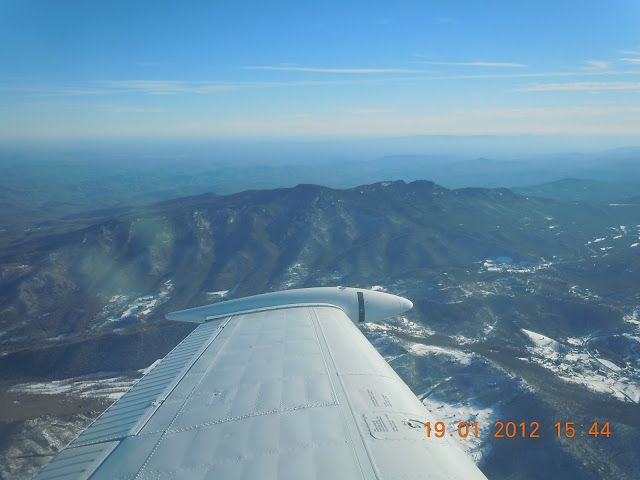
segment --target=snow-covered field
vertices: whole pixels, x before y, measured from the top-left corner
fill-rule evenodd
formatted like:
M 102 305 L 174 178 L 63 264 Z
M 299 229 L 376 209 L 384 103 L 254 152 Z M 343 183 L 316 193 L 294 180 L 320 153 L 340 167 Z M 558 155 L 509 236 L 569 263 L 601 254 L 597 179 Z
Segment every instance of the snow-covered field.
M 211 300 L 222 300 L 226 298 L 229 293 L 229 290 L 223 290 L 219 291 L 215 291 L 207 292 L 205 293 L 208 299 Z
M 148 295 L 135 297 L 132 295 L 122 294 L 118 294 L 111 297 L 98 315 L 97 320 L 98 321 L 97 328 L 107 325 L 128 320 L 142 320 L 148 317 L 161 305 L 168 301 L 174 288 L 172 280 L 166 280 L 158 292 Z
M 395 330 L 414 335 L 425 336 L 431 336 L 434 332 L 420 324 L 409 320 L 406 316 L 400 316 L 399 317 L 391 318 L 380 323 L 367 322 L 360 326 L 364 332 L 375 332 L 381 335 L 381 333 L 391 335 Z
M 441 421 L 445 423 L 447 432 L 454 432 L 453 441 L 459 445 L 473 460 L 477 464 L 481 461 L 483 457 L 488 451 L 488 444 L 480 434 L 477 438 L 474 434 L 470 434 L 465 438 L 461 438 L 456 434 L 458 425 L 461 421 L 465 421 L 470 425 L 474 422 L 478 422 L 478 428 L 484 430 L 494 423 L 496 416 L 494 410 L 490 408 L 480 408 L 468 403 L 460 403 L 452 404 L 441 401 L 431 396 L 421 400 L 431 416 L 431 421 L 436 422 Z
M 617 225 L 609 227 L 606 232 L 593 238 L 586 242 L 585 246 L 590 249 L 594 256 L 606 256 L 608 252 L 612 250 L 616 247 L 623 248 L 627 247 L 634 248 L 640 246 L 640 226 Z
M 553 265 L 553 263 L 543 258 L 536 264 L 524 261 L 516 262 L 509 257 L 497 257 L 496 259 L 488 258 L 483 261 L 481 267 L 481 272 L 490 272 L 513 273 L 523 274 L 526 273 L 534 273 L 538 271 L 547 269 Z
M 581 384 L 594 391 L 608 394 L 620 400 L 627 402 L 640 403 L 640 374 L 633 365 L 618 365 L 611 360 L 598 355 L 596 351 L 591 351 L 588 346 L 589 338 L 578 339 L 574 338 L 567 339 L 566 343 L 562 343 L 542 334 L 521 328 L 522 333 L 528 337 L 530 345 L 527 349 L 531 356 L 525 359 L 536 363 L 552 371 L 560 378 L 568 382 Z
M 145 374 L 153 368 L 157 363 L 157 361 L 147 368 L 139 370 L 133 376 L 116 375 L 106 372 L 82 376 L 47 382 L 32 382 L 14 385 L 8 390 L 13 393 L 22 393 L 34 395 L 56 395 L 63 394 L 75 396 L 83 398 L 106 398 L 114 401 L 119 399 L 125 393 Z
M 144 375 L 152 369 L 160 361 L 157 360 L 146 368 L 139 370 L 130 376 L 126 375 L 114 375 L 108 372 L 102 373 L 98 373 L 48 382 L 37 382 L 21 383 L 13 386 L 8 390 L 13 393 L 24 393 L 32 395 L 70 395 L 85 398 L 106 398 L 114 401 L 119 399 L 123 395 Z
M 10 392 L 15 393 L 21 393 L 35 395 L 54 395 L 63 394 L 77 396 L 83 398 L 89 397 L 94 398 L 107 398 L 115 401 L 130 389 L 137 380 L 136 378 L 121 376 L 100 378 L 100 376 L 92 375 L 87 377 L 82 377 L 72 378 L 48 382 L 35 382 L 19 384 L 11 387 Z
M 432 345 L 427 345 L 419 343 L 407 343 L 405 346 L 411 354 L 419 356 L 437 355 L 446 357 L 449 360 L 464 365 L 470 365 L 474 356 L 473 354 L 465 352 L 459 350 L 449 349 L 443 347 Z

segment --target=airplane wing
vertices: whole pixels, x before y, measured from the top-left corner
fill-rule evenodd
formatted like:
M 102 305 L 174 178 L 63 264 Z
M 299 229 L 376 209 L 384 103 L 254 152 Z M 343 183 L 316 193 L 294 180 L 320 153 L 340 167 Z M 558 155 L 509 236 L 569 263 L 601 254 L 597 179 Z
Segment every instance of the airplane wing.
M 284 479 L 486 479 L 479 469 L 449 438 L 427 438 L 423 422 L 432 421 L 423 405 L 362 334 L 356 324 L 400 314 L 413 306 L 409 300 L 381 292 L 340 287 L 291 290 L 243 298 L 168 314 L 169 319 L 202 323 L 158 364 L 54 458 L 35 479 Z

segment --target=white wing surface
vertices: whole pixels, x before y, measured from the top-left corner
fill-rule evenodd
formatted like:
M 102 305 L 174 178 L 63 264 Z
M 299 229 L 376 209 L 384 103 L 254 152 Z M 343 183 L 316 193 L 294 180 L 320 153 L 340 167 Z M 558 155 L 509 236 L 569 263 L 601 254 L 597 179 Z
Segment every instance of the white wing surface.
M 35 478 L 40 479 L 284 479 L 485 479 L 483 474 L 463 452 L 448 439 L 428 438 L 421 422 L 430 420 L 423 405 L 359 331 L 357 322 L 401 313 L 412 306 L 408 300 L 379 292 L 338 287 L 287 291 L 240 299 L 170 314 L 168 318 L 202 322 L 189 336 L 51 461 Z

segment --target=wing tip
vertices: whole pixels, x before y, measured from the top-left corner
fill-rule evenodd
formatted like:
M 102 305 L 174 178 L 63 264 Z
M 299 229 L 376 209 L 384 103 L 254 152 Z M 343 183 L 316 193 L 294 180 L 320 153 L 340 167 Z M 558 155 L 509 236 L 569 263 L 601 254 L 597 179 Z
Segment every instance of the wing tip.
M 293 289 L 233 299 L 213 304 L 168 313 L 164 316 L 167 320 L 197 323 L 201 323 L 221 317 L 297 305 L 332 305 L 342 309 L 355 322 L 362 321 L 359 316 L 359 299 L 365 291 L 364 301 L 368 320 L 379 320 L 401 314 L 413 308 L 413 304 L 410 300 L 389 293 L 345 287 L 312 287 L 314 288 Z

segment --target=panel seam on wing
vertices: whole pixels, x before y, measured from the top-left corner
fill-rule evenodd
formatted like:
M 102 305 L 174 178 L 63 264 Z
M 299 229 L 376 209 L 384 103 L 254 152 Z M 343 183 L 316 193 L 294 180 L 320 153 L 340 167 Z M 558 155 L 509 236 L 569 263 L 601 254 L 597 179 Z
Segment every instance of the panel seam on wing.
M 202 381 L 205 375 L 202 375 L 185 398 L 183 403 L 174 416 L 168 426 L 162 434 L 145 460 L 134 477 L 136 479 L 140 478 L 147 466 L 157 451 L 160 445 L 166 436 L 167 432 L 181 414 L 190 398 Z M 197 363 L 215 339 L 219 337 L 220 333 L 224 332 L 231 321 L 233 317 L 229 317 L 225 323 L 221 325 L 219 331 L 207 344 L 204 348 L 200 350 L 196 358 L 192 362 L 181 378 L 184 378 L 188 373 Z M 215 360 L 215 356 L 208 366 L 207 370 L 212 366 Z M 225 342 L 229 339 L 226 337 Z M 219 353 L 219 350 L 216 355 Z
M 333 375 L 339 377 L 339 372 L 337 368 L 330 348 L 320 322 L 316 310 L 308 307 L 307 311 L 309 316 L 312 320 L 317 341 L 321 348 L 322 356 L 328 376 L 335 398 L 338 398 L 337 388 L 332 379 Z M 351 417 L 354 421 L 356 430 L 369 461 L 370 466 L 377 478 L 380 478 L 377 468 L 374 463 L 371 455 L 362 439 L 362 435 L 350 405 L 342 380 L 339 378 L 341 392 L 347 402 Z M 341 407 L 340 409 L 341 415 L 345 424 L 346 430 L 352 450 L 354 456 L 363 478 L 367 478 L 360 456 L 357 451 L 355 442 L 349 430 L 349 421 L 346 417 L 347 415 Z M 328 360 L 331 362 L 331 368 L 329 368 Z
M 239 421 L 250 418 L 281 413 L 291 412 L 306 409 L 328 407 L 338 406 L 338 402 L 319 402 L 317 403 L 301 405 L 288 408 L 276 409 L 266 411 L 256 412 L 249 414 L 225 418 L 179 428 L 165 430 L 166 434 L 179 433 L 217 425 L 224 423 Z M 148 432 L 148 434 L 155 433 L 159 433 L 159 431 L 155 432 Z

